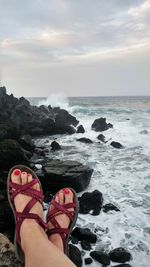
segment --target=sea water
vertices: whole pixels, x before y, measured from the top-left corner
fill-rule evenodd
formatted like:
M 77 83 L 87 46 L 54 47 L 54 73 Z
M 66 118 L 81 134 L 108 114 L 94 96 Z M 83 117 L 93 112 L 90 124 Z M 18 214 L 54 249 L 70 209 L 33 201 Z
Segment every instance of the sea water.
M 104 250 L 108 252 L 112 249 L 121 246 L 131 252 L 133 258 L 131 263 L 132 267 L 150 267 L 150 97 L 85 97 L 67 98 L 59 95 L 48 99 L 40 99 L 36 98 L 30 99 L 31 103 L 37 105 L 44 104 L 50 104 L 53 106 L 59 106 L 66 109 L 79 120 L 85 129 L 85 133 L 83 134 L 49 136 L 47 145 L 50 146 L 51 142 L 56 138 L 62 147 L 62 150 L 54 153 L 50 152 L 49 156 L 55 158 L 77 160 L 84 164 L 89 165 L 94 170 L 89 187 L 85 190 L 90 192 L 97 189 L 103 193 L 104 199 L 104 204 L 111 202 L 120 208 L 120 212 L 113 211 L 106 213 L 102 212 L 97 216 L 79 214 L 77 225 L 84 227 L 90 227 L 91 230 L 97 229 L 98 241 L 96 247 Z M 91 130 L 91 126 L 95 119 L 101 117 L 105 117 L 108 123 L 113 123 L 113 128 L 103 132 L 108 142 L 104 144 L 99 142 L 97 138 L 99 133 Z M 76 139 L 84 136 L 91 139 L 94 143 L 92 144 L 84 144 L 76 141 Z M 125 147 L 122 149 L 116 149 L 110 146 L 111 141 L 116 141 L 121 143 Z M 95 261 L 89 266 L 93 267 L 97 267 L 101 265 Z M 37 139 L 37 142 L 44 143 L 45 139 Z M 84 258 L 88 256 L 89 252 L 87 252 Z

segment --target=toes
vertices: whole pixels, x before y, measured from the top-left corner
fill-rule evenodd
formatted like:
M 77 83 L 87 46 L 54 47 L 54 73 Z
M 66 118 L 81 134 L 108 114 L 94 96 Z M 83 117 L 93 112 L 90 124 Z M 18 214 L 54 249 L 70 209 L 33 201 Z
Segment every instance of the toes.
M 28 173 L 27 176 L 28 183 L 30 183 L 32 180 L 32 175 Z
M 21 184 L 21 171 L 18 169 L 16 169 L 12 172 L 11 177 L 12 182 L 19 184 Z
M 65 199 L 65 203 L 67 204 L 68 203 L 72 203 L 73 201 L 73 193 L 70 189 L 66 188 L 64 189 Z
M 60 204 L 64 204 L 64 194 L 63 190 L 60 190 L 58 193 L 59 202 Z
M 22 184 L 23 185 L 27 183 L 28 183 L 28 177 L 26 172 L 22 172 L 21 174 L 21 178 Z

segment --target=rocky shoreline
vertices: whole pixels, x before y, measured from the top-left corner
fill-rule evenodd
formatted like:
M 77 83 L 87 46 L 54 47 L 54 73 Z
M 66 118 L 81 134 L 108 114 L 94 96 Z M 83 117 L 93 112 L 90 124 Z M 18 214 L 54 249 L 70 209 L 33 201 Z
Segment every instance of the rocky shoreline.
M 5 87 L 0 87 L 0 233 L 5 234 L 0 236 L 0 266 L 21 266 L 19 262 L 15 259 L 13 246 L 6 236 L 13 242 L 14 228 L 15 226 L 13 216 L 7 200 L 6 187 L 6 183 L 8 171 L 11 167 L 17 164 L 24 164 L 32 168 L 37 174 L 41 182 L 45 196 L 45 202 L 49 202 L 50 198 L 62 187 L 73 187 L 77 192 L 81 192 L 86 189 L 90 182 L 94 170 L 88 166 L 84 165 L 77 161 L 54 159 L 49 157 L 49 149 L 54 151 L 62 149 L 60 145 L 54 140 L 48 150 L 47 146 L 36 146 L 33 140 L 34 137 L 40 137 L 58 134 L 64 134 L 85 133 L 84 128 L 75 117 L 70 114 L 64 109 L 48 107 L 43 105 L 39 107 L 31 106 L 28 100 L 23 97 L 18 99 L 12 95 L 7 95 Z M 90 251 L 90 256 L 84 260 L 84 264 L 90 264 L 95 260 L 105 266 L 109 265 L 111 261 L 122 263 L 117 267 L 131 267 L 127 262 L 132 258 L 130 253 L 122 248 L 116 248 L 109 252 L 102 249 L 96 250 L 92 250 L 92 244 L 97 242 L 97 232 L 93 233 L 89 229 L 76 227 L 73 232 L 71 237 L 70 252 L 70 257 L 78 267 L 82 266 L 83 262 L 83 257 L 84 251 Z M 101 211 L 105 212 L 112 211 L 119 212 L 120 208 L 111 203 L 107 203 L 103 206 L 103 195 L 100 191 L 96 190 L 92 192 L 85 192 L 79 199 L 79 212 L 82 214 L 90 214 L 94 216 L 98 215 Z M 103 132 L 114 126 L 106 122 L 106 118 L 99 118 L 93 122 L 91 128 L 97 132 Z M 93 141 L 85 137 L 77 139 L 77 141 L 85 143 L 90 146 Z M 118 142 L 113 141 L 109 144 L 117 149 L 121 149 L 124 147 Z M 108 143 L 103 134 L 99 134 L 97 138 L 99 142 Z M 80 250 L 75 244 L 81 246 Z

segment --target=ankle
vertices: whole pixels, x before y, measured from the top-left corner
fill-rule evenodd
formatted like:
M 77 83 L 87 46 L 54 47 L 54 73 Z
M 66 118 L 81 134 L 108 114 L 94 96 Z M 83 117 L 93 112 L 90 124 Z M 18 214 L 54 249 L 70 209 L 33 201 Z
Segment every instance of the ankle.
M 53 234 L 49 236 L 49 240 L 55 245 L 62 251 L 64 251 L 63 242 L 61 237 L 60 234 Z
M 23 250 L 27 250 L 26 249 L 28 246 L 30 242 L 30 240 L 35 238 L 36 240 L 37 233 L 39 233 L 40 232 L 43 237 L 47 235 L 45 233 L 44 231 L 38 223 L 33 219 L 25 219 L 22 224 L 20 230 L 20 232 L 21 246 Z

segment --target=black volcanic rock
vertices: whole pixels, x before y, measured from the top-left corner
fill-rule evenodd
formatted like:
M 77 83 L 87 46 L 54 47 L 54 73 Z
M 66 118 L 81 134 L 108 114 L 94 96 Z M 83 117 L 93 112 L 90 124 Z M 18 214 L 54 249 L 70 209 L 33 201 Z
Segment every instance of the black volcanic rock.
M 74 264 L 78 267 L 82 267 L 82 258 L 80 250 L 75 246 L 71 244 L 69 246 L 69 257 Z
M 3 170 L 8 170 L 13 166 L 18 164 L 22 164 L 29 165 L 29 157 L 27 157 L 31 154 L 29 153 L 22 149 L 22 148 L 17 141 L 10 139 L 5 139 L 2 141 L 0 141 L 0 169 Z
M 96 131 L 100 131 L 100 132 L 110 129 L 108 128 L 113 128 L 113 125 L 110 123 L 107 124 L 106 122 L 106 118 L 99 118 L 95 120 L 92 125 L 92 129 Z
M 118 212 L 119 211 L 121 210 L 118 208 L 118 207 L 111 203 L 107 203 L 109 204 L 105 204 L 103 207 L 103 210 L 106 214 L 109 210 L 110 211 L 114 210 Z
M 119 149 L 123 148 L 123 144 L 122 146 L 119 142 L 112 141 L 110 145 L 114 147 L 114 148 L 118 148 Z
M 6 139 L 10 138 L 18 140 L 19 137 L 30 134 L 32 136 L 48 135 L 59 134 L 72 134 L 76 132 L 75 128 L 79 122 L 75 117 L 70 114 L 66 110 L 58 108 L 54 108 L 52 109 L 49 105 L 48 107 L 43 105 L 39 107 L 31 105 L 29 101 L 23 97 L 19 99 L 15 98 L 12 94 L 7 96 L 5 87 L 0 87 L 0 139 Z
M 82 249 L 89 251 L 91 250 L 91 244 L 88 242 L 83 240 L 82 239 L 81 244 Z
M 54 141 L 51 143 L 51 150 L 56 151 L 56 150 L 60 150 L 61 148 L 61 147 L 58 142 Z
M 85 261 L 85 265 L 88 265 L 92 263 L 93 262 L 92 258 L 88 257 L 90 258 L 85 258 L 84 261 Z
M 109 255 L 103 252 L 99 251 L 92 251 L 90 254 L 91 257 L 97 261 L 105 266 L 109 265 L 110 263 L 110 259 Z
M 88 138 L 82 137 L 84 138 L 80 138 L 76 140 L 83 143 L 85 143 L 90 144 L 94 142 Z
M 106 143 L 105 138 L 105 137 L 103 134 L 99 134 L 97 137 L 97 139 L 104 143 Z
M 23 148 L 26 150 L 30 151 L 34 152 L 33 151 L 35 147 L 34 143 L 30 135 L 26 135 L 22 136 L 19 140 L 19 143 L 22 147 Z
M 85 129 L 84 129 L 83 125 L 79 125 L 77 128 L 77 133 L 85 133 Z
M 72 232 L 72 234 L 71 232 L 72 237 L 76 238 L 80 241 L 84 241 L 90 243 L 96 243 L 97 239 L 97 236 L 93 233 L 89 230 L 91 229 L 85 228 L 76 227 Z
M 78 192 L 80 192 L 84 190 L 89 184 L 93 171 L 90 167 L 81 164 L 80 162 L 68 160 L 64 161 L 58 160 L 52 160 L 47 160 L 43 165 L 43 169 L 42 173 L 36 173 L 38 174 L 42 184 L 44 192 L 47 191 L 51 191 L 54 193 L 64 187 L 71 187 Z
M 94 192 L 87 192 L 83 193 L 83 194 L 79 199 L 79 212 L 83 214 L 86 214 L 90 212 L 91 211 L 93 211 L 92 215 L 98 215 L 100 212 L 102 207 L 103 201 L 103 196 L 101 192 L 97 190 L 92 191 Z
M 132 257 L 130 252 L 129 252 L 123 248 L 121 247 L 117 248 L 113 249 L 115 250 L 110 251 L 109 256 L 110 254 L 110 259 L 115 262 L 122 263 L 124 263 L 131 260 Z

